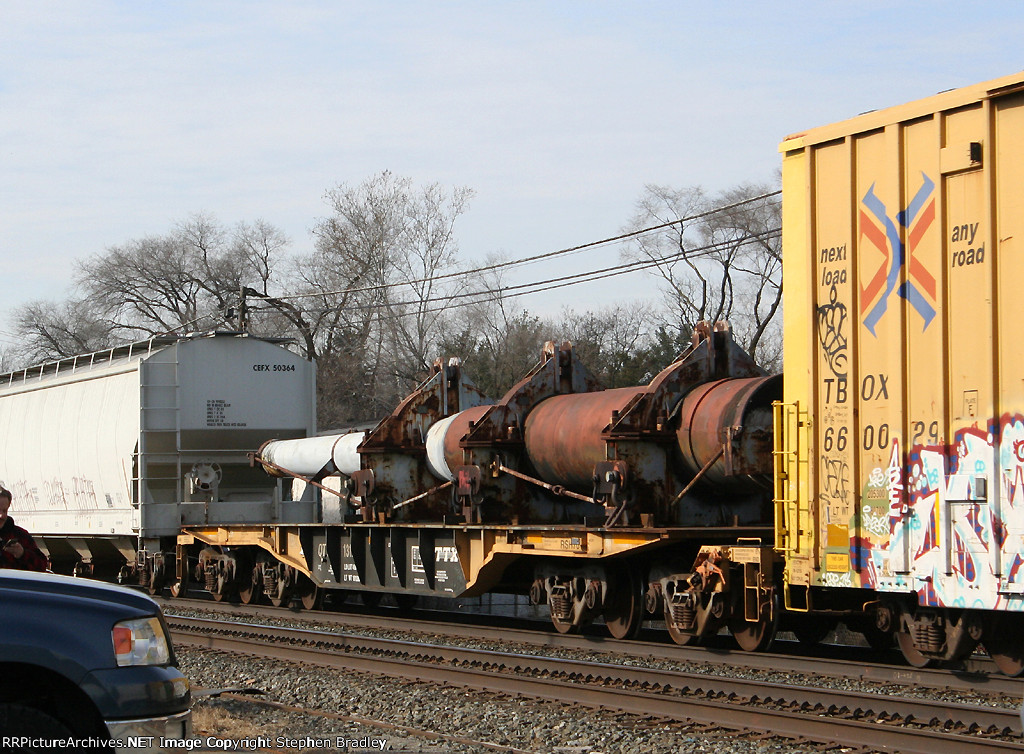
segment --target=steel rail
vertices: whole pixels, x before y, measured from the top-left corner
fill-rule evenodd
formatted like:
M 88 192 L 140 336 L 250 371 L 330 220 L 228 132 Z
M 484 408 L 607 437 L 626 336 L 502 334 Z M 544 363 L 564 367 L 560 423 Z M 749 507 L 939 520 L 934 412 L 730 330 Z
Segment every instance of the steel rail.
M 796 688 L 745 680 L 638 668 L 429 645 L 368 637 L 341 636 L 323 632 L 169 617 L 173 636 L 183 643 L 236 652 L 437 683 L 445 683 L 482 690 L 573 702 L 684 721 L 708 723 L 818 741 L 933 753 L 937 748 L 955 746 L 957 751 L 1024 751 L 1024 744 L 956 733 L 895 726 L 894 714 L 900 714 L 906 722 L 929 725 L 946 720 L 946 726 L 1002 732 L 1018 726 L 1015 710 L 948 704 L 884 696 L 875 697 L 885 711 L 855 706 L 872 696 L 805 687 Z M 949 710 L 974 719 L 949 721 Z M 209 632 L 235 631 L 250 634 L 245 638 Z M 711 700 L 712 696 L 744 699 L 746 703 Z M 667 696 L 668 689 L 690 696 Z M 758 706 L 782 703 L 787 709 Z M 852 718 L 875 717 L 875 723 Z
M 597 652 L 662 661 L 697 663 L 850 679 L 864 682 L 967 691 L 1024 699 L 1024 679 L 1007 677 L 998 673 L 989 660 L 972 660 L 961 670 L 916 668 L 905 665 L 875 662 L 867 659 L 870 650 L 863 649 L 864 659 L 836 659 L 821 655 L 829 648 L 793 647 L 799 655 L 780 652 L 752 653 L 717 647 L 690 647 L 652 641 L 618 640 L 603 636 L 555 633 L 546 621 L 542 630 L 493 626 L 492 616 L 486 616 L 492 625 L 445 620 L 353 613 L 295 611 L 284 607 L 235 605 L 204 600 L 160 600 L 163 609 L 172 616 L 175 607 L 194 607 L 234 616 L 283 618 L 315 621 L 342 626 L 399 631 L 467 639 L 513 642 L 566 650 Z M 846 648 L 848 653 L 859 648 Z

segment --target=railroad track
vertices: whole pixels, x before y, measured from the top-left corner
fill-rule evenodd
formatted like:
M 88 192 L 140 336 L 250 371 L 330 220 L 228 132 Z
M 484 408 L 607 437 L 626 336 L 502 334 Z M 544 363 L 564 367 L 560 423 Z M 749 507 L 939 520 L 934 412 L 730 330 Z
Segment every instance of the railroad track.
M 878 653 L 863 648 L 827 646 L 809 647 L 793 642 L 776 642 L 777 652 L 753 653 L 730 649 L 727 642 L 711 647 L 681 646 L 667 640 L 616 640 L 601 634 L 561 634 L 554 632 L 546 621 L 535 627 L 521 627 L 531 621 L 501 617 L 503 625 L 495 626 L 493 616 L 437 613 L 419 610 L 411 616 L 399 613 L 308 611 L 297 612 L 285 607 L 235 605 L 205 599 L 158 599 L 169 616 L 176 608 L 203 610 L 252 622 L 265 618 L 312 622 L 323 625 L 451 638 L 462 641 L 481 640 L 584 652 L 599 652 L 624 657 L 728 667 L 742 667 L 754 670 L 848 679 L 870 683 L 968 691 L 995 697 L 1024 699 L 1024 679 L 1007 677 L 999 673 L 988 658 L 970 659 L 960 670 L 916 668 L 906 665 L 897 651 L 889 653 L 890 661 L 877 661 Z M 656 636 L 656 632 L 648 631 L 646 636 Z
M 1024 751 L 1024 744 L 1019 741 L 1020 723 L 1015 710 L 817 688 L 613 664 L 534 656 L 301 629 L 254 625 L 168 615 L 168 622 L 177 643 L 280 660 L 519 696 L 567 702 L 678 721 L 702 723 L 758 733 L 783 736 L 817 744 L 917 752 L 952 750 L 960 752 Z
M 339 736 L 335 734 L 323 736 L 323 739 L 336 741 L 340 737 L 350 740 L 369 739 L 380 739 L 379 733 L 404 735 L 435 742 L 459 744 L 477 749 L 500 752 L 507 754 L 531 754 L 528 750 L 481 740 L 403 725 L 380 719 L 297 706 L 261 698 L 231 690 L 197 688 L 192 691 L 195 698 L 214 697 L 231 700 L 244 707 L 250 708 L 250 714 L 256 716 L 267 711 L 284 712 L 299 720 L 320 719 L 357 724 L 362 732 L 358 735 Z M 202 737 L 210 736 L 212 731 L 195 731 Z M 265 747 L 256 750 L 262 751 L 266 748 L 274 752 L 279 749 Z M 277 743 L 277 736 L 272 736 L 273 742 Z M 375 732 L 367 736 L 366 730 Z M 300 738 L 316 738 L 307 735 Z M 399 751 L 405 751 L 399 743 Z

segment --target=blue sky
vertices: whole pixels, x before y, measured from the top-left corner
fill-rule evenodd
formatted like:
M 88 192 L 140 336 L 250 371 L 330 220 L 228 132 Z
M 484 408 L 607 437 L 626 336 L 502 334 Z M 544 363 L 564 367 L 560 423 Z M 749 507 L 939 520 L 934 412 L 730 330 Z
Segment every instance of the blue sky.
M 311 249 L 310 226 L 327 212 L 323 193 L 339 183 L 356 183 L 384 169 L 421 181 L 470 186 L 477 194 L 457 230 L 464 258 L 476 260 L 498 251 L 517 258 L 615 235 L 627 220 L 645 184 L 700 185 L 713 192 L 742 182 L 771 180 L 778 165 L 777 144 L 786 134 L 1024 69 L 1024 5 L 1017 3 L 851 3 L 539 2 L 359 2 L 300 0 L 285 2 L 117 2 L 0 0 L 0 240 L 7 309 L 30 300 L 65 296 L 74 261 L 137 237 L 168 231 L 174 223 L 202 210 L 229 224 L 263 217 L 286 231 L 296 253 Z M 580 286 L 521 299 L 525 307 L 544 314 L 565 304 L 582 309 L 651 293 L 640 274 L 611 283 Z M 512 283 L 566 273 L 555 265 L 523 268 Z M 612 249 L 572 260 L 573 269 L 615 263 Z

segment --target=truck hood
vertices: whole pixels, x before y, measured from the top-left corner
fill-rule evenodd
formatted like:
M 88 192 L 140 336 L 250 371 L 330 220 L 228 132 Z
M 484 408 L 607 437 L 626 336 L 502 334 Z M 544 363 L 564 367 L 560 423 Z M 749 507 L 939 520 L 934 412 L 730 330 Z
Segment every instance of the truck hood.
M 0 590 L 23 590 L 28 592 L 57 594 L 77 598 L 119 603 L 125 606 L 151 614 L 159 614 L 159 608 L 156 602 L 142 593 L 118 586 L 83 578 L 74 578 L 47 573 L 41 573 L 4 569 L 0 569 Z

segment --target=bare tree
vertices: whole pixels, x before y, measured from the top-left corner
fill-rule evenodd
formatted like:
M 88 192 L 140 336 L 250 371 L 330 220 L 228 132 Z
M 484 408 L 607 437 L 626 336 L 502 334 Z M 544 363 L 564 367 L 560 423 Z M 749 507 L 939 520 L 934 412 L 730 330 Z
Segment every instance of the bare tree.
M 429 369 L 445 317 L 443 298 L 456 287 L 445 275 L 455 270 L 457 250 L 454 233 L 455 222 L 464 212 L 472 192 L 465 188 L 445 189 L 435 183 L 419 188 L 410 180 L 384 171 L 355 186 L 343 184 L 327 192 L 326 199 L 332 213 L 314 225 L 315 252 L 299 260 L 296 270 L 302 302 L 301 311 L 309 327 L 307 350 L 325 368 L 326 362 L 341 361 L 328 369 L 345 376 L 356 389 L 350 400 L 341 397 L 349 386 L 324 384 L 320 392 L 321 403 L 337 407 L 325 419 L 334 425 L 377 417 L 390 409 Z M 359 374 L 352 373 L 358 363 Z
M 406 282 L 395 288 L 388 307 L 391 325 L 391 338 L 399 356 L 395 366 L 402 378 L 417 380 L 428 373 L 438 337 L 449 317 L 443 301 L 446 297 L 465 289 L 465 282 L 449 277 L 439 279 L 438 273 L 450 274 L 458 269 L 458 246 L 454 236 L 454 224 L 466 209 L 473 192 L 465 187 L 457 187 L 449 191 L 435 183 L 427 186 L 411 197 L 405 209 L 405 222 L 396 263 L 395 278 Z
M 105 254 L 95 256 L 79 264 L 77 281 L 87 298 L 98 302 L 111 327 L 152 335 L 169 332 L 198 320 L 201 288 L 192 272 L 185 247 L 171 237 L 151 236 L 109 248 Z
M 658 362 L 651 331 L 652 316 L 649 307 L 641 303 L 627 303 L 595 311 L 576 312 L 565 308 L 554 328 L 559 340 L 568 340 L 573 343 L 577 355 L 595 377 L 609 388 L 637 385 L 648 381 L 667 364 Z
M 765 185 L 743 185 L 722 193 L 715 204 L 729 208 L 707 216 L 704 226 L 705 243 L 721 246 L 723 256 L 728 256 L 733 299 L 732 325 L 739 340 L 760 365 L 773 372 L 782 368 L 781 316 L 782 294 L 781 203 L 777 196 L 751 202 L 751 198 L 772 193 L 772 187 Z
M 716 302 L 711 282 L 712 268 L 699 257 L 691 257 L 680 253 L 699 246 L 700 232 L 698 219 L 681 221 L 655 233 L 638 235 L 631 243 L 625 255 L 629 258 L 654 263 L 653 272 L 660 277 L 665 285 L 663 299 L 669 313 L 669 321 L 682 329 L 691 329 L 696 322 L 708 319 L 722 306 Z M 669 187 L 649 184 L 637 201 L 635 211 L 625 230 L 630 231 L 671 222 L 680 218 L 698 217 L 707 205 L 707 199 L 702 189 L 695 187 L 677 190 Z
M 495 269 L 474 279 L 470 284 L 470 290 L 475 290 L 479 296 L 453 310 L 444 335 L 436 348 L 441 356 L 457 356 L 462 359 L 469 376 L 484 393 L 496 399 L 501 397 L 539 360 L 544 343 L 554 337 L 552 324 L 532 315 L 513 298 L 506 297 L 501 292 L 504 274 L 502 269 Z M 485 261 L 485 266 L 491 267 L 503 261 L 502 255 L 490 255 Z
M 631 242 L 625 257 L 653 263 L 652 271 L 663 280 L 664 312 L 661 325 L 666 332 L 684 336 L 700 321 L 730 320 L 740 343 L 768 370 L 781 367 L 781 260 L 781 207 L 769 186 L 742 185 L 711 199 L 700 188 L 674 189 L 668 187 L 647 186 L 626 229 L 635 230 L 680 220 L 661 230 L 639 235 Z
M 39 363 L 82 353 L 97 351 L 109 346 L 116 336 L 115 331 L 90 302 L 69 299 L 61 302 L 45 301 L 30 302 L 14 311 L 13 316 L 15 333 L 23 343 L 22 360 L 28 363 Z
M 288 241 L 282 233 L 264 221 L 240 225 L 233 235 L 208 215 L 199 213 L 176 225 L 168 234 L 141 238 L 113 247 L 78 264 L 76 282 L 83 298 L 94 302 L 112 331 L 133 333 L 135 337 L 148 336 L 185 329 L 201 329 L 222 322 L 228 308 L 236 304 L 242 288 L 255 285 L 266 295 L 274 271 L 274 265 Z
M 282 261 L 290 242 L 287 236 L 277 227 L 262 219 L 258 219 L 252 223 L 240 222 L 235 228 L 227 260 L 231 262 L 225 271 L 228 275 L 227 284 L 240 286 L 249 285 L 265 295 L 270 295 L 271 280 L 279 275 Z M 232 274 L 238 277 L 230 280 Z
M 0 345 L 0 372 L 8 372 L 25 366 L 25 357 L 21 348 L 14 344 L 4 343 Z

